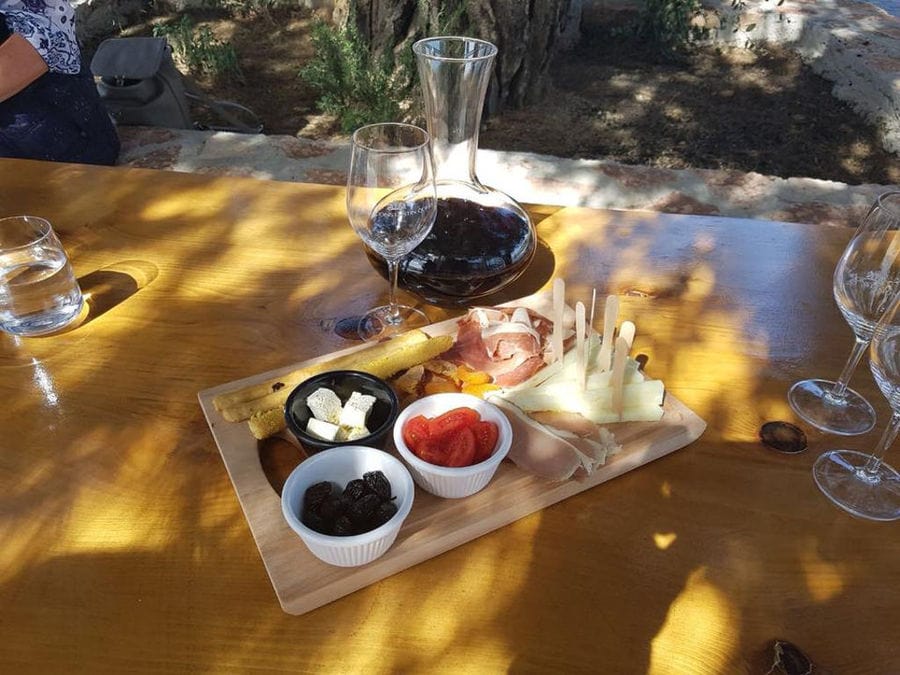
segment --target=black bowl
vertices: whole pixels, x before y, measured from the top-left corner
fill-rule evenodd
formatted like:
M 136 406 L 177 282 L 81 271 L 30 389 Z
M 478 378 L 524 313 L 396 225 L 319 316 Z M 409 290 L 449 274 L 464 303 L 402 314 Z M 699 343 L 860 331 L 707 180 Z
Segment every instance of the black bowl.
M 382 379 L 360 371 L 340 370 L 321 373 L 301 383 L 290 394 L 285 405 L 285 417 L 288 428 L 309 453 L 314 453 L 331 448 L 348 445 L 361 445 L 383 449 L 388 435 L 399 413 L 399 402 L 392 388 Z M 369 415 L 367 425 L 371 432 L 368 436 L 352 440 L 342 441 L 329 441 L 307 434 L 306 427 L 309 419 L 312 415 L 306 403 L 307 397 L 322 386 L 335 392 L 342 402 L 346 402 L 354 391 L 374 396 L 376 400 Z

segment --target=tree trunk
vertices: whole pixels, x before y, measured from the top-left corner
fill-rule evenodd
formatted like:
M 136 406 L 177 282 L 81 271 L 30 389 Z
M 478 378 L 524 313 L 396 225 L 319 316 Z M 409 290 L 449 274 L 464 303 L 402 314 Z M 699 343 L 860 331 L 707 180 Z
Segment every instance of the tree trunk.
M 540 100 L 546 90 L 546 77 L 551 60 L 558 49 L 569 47 L 577 40 L 582 0 L 441 0 L 437 2 L 422 2 L 418 0 L 340 0 L 336 17 L 346 16 L 350 5 L 354 5 L 358 28 L 375 53 L 390 49 L 396 52 L 410 49 L 412 41 L 426 36 L 455 34 L 484 39 L 496 45 L 499 51 L 495 64 L 486 112 L 491 113 L 505 107 L 517 108 Z

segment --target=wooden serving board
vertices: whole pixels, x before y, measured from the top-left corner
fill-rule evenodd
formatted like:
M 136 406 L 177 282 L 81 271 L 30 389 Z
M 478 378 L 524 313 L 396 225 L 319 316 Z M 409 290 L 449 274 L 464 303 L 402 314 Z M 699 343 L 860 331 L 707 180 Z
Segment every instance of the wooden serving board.
M 245 423 L 229 423 L 216 411 L 212 400 L 220 394 L 291 372 L 299 367 L 364 347 L 360 346 L 212 388 L 198 393 L 200 402 L 282 608 L 289 614 L 302 614 L 433 557 L 690 444 L 701 435 L 707 423 L 667 392 L 662 420 L 655 422 L 622 423 L 609 426 L 624 449 L 590 475 L 556 483 L 528 474 L 505 459 L 489 485 L 479 493 L 459 500 L 437 498 L 416 486 L 413 508 L 392 547 L 380 558 L 367 565 L 354 568 L 333 567 L 316 559 L 282 518 L 280 498 L 265 476 L 259 457 L 258 443 Z M 515 302 L 547 313 L 548 297 L 542 295 Z M 456 319 L 429 326 L 427 332 L 434 335 L 455 332 Z M 536 429 L 525 438 L 515 438 L 513 443 L 540 443 L 544 434 Z

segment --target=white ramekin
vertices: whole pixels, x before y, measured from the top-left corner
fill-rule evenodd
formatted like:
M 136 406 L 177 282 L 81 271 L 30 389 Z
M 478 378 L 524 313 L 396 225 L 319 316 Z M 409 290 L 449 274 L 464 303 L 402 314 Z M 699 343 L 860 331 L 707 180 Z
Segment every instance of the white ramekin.
M 508 453 L 512 443 L 512 428 L 504 413 L 496 406 L 478 397 L 460 393 L 439 393 L 416 400 L 402 411 L 395 422 L 393 433 L 394 444 L 402 458 L 407 464 L 416 484 L 434 495 L 447 498 L 462 498 L 478 492 L 488 484 L 502 461 Z M 433 417 L 458 407 L 468 407 L 477 410 L 483 420 L 494 422 L 498 428 L 498 441 L 493 453 L 488 459 L 468 467 L 445 467 L 429 463 L 416 456 L 403 441 L 402 430 L 407 420 L 418 415 Z
M 393 543 L 412 507 L 414 496 L 414 484 L 409 472 L 399 460 L 386 452 L 366 446 L 343 446 L 320 451 L 299 464 L 289 476 L 282 489 L 282 511 L 288 524 L 300 537 L 315 556 L 328 564 L 345 567 L 363 565 L 383 555 Z M 332 536 L 319 533 L 302 524 L 301 513 L 305 491 L 314 484 L 323 481 L 331 481 L 342 488 L 351 480 L 361 478 L 365 472 L 381 470 L 390 483 L 398 510 L 388 522 L 366 533 L 349 536 Z

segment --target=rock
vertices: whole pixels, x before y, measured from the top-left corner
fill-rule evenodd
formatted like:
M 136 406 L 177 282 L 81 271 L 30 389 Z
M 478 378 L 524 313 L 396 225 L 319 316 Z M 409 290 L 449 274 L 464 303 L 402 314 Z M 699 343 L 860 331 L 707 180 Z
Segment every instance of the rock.
M 143 5 L 142 0 L 70 0 L 75 9 L 76 21 L 76 30 L 79 41 L 83 43 L 92 43 L 115 33 L 122 28 L 130 25 L 139 20 Z

